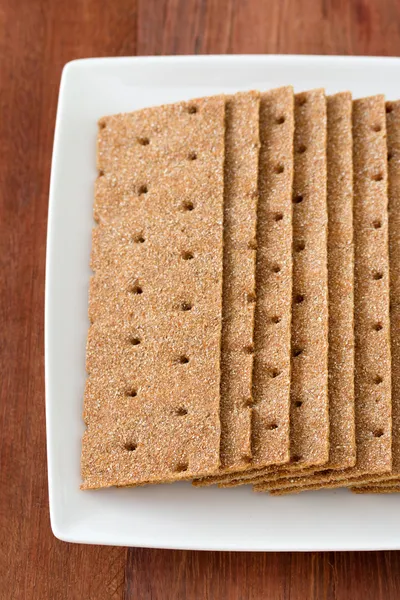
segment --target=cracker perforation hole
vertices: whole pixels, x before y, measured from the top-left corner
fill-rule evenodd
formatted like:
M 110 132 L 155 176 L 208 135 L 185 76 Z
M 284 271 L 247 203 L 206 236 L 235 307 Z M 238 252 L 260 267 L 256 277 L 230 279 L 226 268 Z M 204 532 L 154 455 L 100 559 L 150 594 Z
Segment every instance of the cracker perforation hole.
M 304 295 L 300 294 L 296 294 L 295 297 L 295 302 L 296 304 L 300 304 L 304 302 Z
M 245 353 L 250 355 L 254 353 L 254 345 L 252 344 L 245 346 L 243 349 Z
M 382 226 L 382 221 L 379 219 L 375 219 L 372 224 L 375 229 L 380 229 Z
M 374 124 L 372 128 L 374 132 L 380 132 L 382 130 L 382 126 L 378 123 Z
M 133 236 L 133 240 L 136 244 L 137 243 L 141 244 L 145 242 L 145 239 L 142 233 L 138 233 Z
M 180 473 L 182 472 L 186 472 L 188 469 L 188 463 L 186 462 L 180 462 L 182 463 L 178 463 L 176 467 L 176 472 Z
M 284 171 L 284 165 L 281 163 L 275 166 L 275 173 L 278 174 L 282 174 Z
M 192 260 L 194 258 L 194 254 L 190 251 L 183 251 L 181 254 L 182 259 L 185 260 Z
M 144 184 L 142 185 L 140 185 L 138 189 L 138 193 L 139 195 L 143 195 L 148 193 L 148 186 Z
M 383 272 L 379 271 L 375 271 L 373 274 L 373 279 L 377 281 L 383 279 Z
M 186 201 L 183 201 L 181 205 L 181 209 L 186 212 L 189 212 L 194 210 L 194 205 L 192 201 Z
M 299 194 L 297 195 L 295 195 L 293 199 L 293 203 L 295 204 L 299 204 L 303 202 L 303 196 Z
M 98 124 L 99 129 L 102 130 L 106 128 L 106 122 L 104 121 L 99 121 Z
M 382 322 L 377 322 L 373 325 L 373 329 L 378 332 L 379 330 L 380 332 L 383 328 L 383 326 Z
M 379 438 L 383 436 L 384 434 L 384 433 L 383 429 L 376 429 L 373 433 L 373 435 L 375 438 Z
M 306 152 L 306 146 L 304 144 L 300 144 L 297 149 L 297 152 L 300 154 L 302 154 Z
M 150 143 L 150 141 L 148 137 L 139 137 L 137 140 L 140 145 L 145 146 L 149 145 Z
M 188 364 L 189 362 L 189 358 L 185 355 L 180 355 L 177 360 L 177 363 L 183 365 Z
M 98 173 L 99 178 L 102 177 L 104 177 L 105 173 L 104 170 L 99 170 Z
M 192 310 L 193 306 L 192 303 L 183 301 L 180 305 L 180 309 L 185 312 Z
M 304 240 L 297 240 L 299 241 L 295 241 L 294 247 L 296 252 L 300 252 L 304 250 L 306 246 L 306 244 Z
M 127 442 L 124 447 L 128 452 L 132 452 L 136 450 L 137 448 L 137 444 L 133 442 Z
M 246 298 L 247 302 L 250 303 L 255 303 L 256 301 L 256 294 L 254 293 L 247 293 Z
M 387 159 L 388 161 L 392 160 L 393 156 L 393 153 L 392 152 L 388 152 L 387 157 Z
M 270 431 L 275 430 L 278 428 L 278 424 L 274 423 L 272 423 L 268 425 L 268 428 Z
M 278 212 L 274 214 L 274 220 L 275 222 L 279 222 L 283 220 L 283 213 L 279 212 Z
M 304 349 L 300 347 L 295 347 L 292 351 L 292 353 L 293 357 L 297 357 L 301 355 L 304 351 Z
M 197 159 L 197 153 L 193 151 L 188 154 L 188 160 L 193 161 Z
M 136 388 L 131 388 L 126 392 L 126 396 L 129 397 L 136 397 L 138 393 Z
M 300 400 L 296 400 L 294 403 L 296 408 L 300 408 L 303 404 L 304 403 Z
M 276 123 L 279 125 L 283 124 L 285 121 L 285 116 L 281 115 L 283 116 L 281 116 L 276 119 Z
M 299 455 L 293 455 L 291 458 L 291 462 L 294 463 L 300 462 L 302 459 L 303 458 Z
M 383 377 L 379 375 L 376 375 L 373 380 L 376 385 L 379 385 L 383 383 Z
M 138 284 L 134 283 L 129 289 L 129 292 L 135 295 L 140 295 L 144 292 L 143 291 L 142 287 Z
M 271 317 L 271 319 L 272 323 L 277 324 L 281 322 L 281 317 L 277 315 L 275 315 Z
M 382 181 L 384 177 L 382 172 L 380 172 L 373 175 L 372 176 L 372 180 L 376 182 L 378 182 Z
M 273 378 L 277 378 L 281 373 L 282 372 L 277 369 L 272 369 L 270 372 L 270 377 Z
M 386 113 L 391 113 L 393 110 L 393 105 L 391 103 L 387 103 L 386 106 Z
M 188 414 L 188 410 L 184 407 L 178 407 L 175 412 L 176 415 L 179 416 L 186 416 Z
M 307 100 L 308 99 L 304 96 L 300 96 L 302 97 L 296 97 L 296 104 L 299 106 L 304 106 L 306 104 Z
M 280 272 L 281 270 L 281 269 L 280 265 L 276 264 L 274 265 L 273 265 L 271 269 L 273 273 L 277 273 L 276 274 Z
M 188 108 L 188 113 L 191 114 L 196 114 L 198 111 L 197 107 L 194 105 L 190 105 Z
M 131 345 L 135 346 L 140 345 L 141 341 L 142 340 L 138 337 L 134 336 L 135 337 L 131 337 L 129 341 L 130 341 Z

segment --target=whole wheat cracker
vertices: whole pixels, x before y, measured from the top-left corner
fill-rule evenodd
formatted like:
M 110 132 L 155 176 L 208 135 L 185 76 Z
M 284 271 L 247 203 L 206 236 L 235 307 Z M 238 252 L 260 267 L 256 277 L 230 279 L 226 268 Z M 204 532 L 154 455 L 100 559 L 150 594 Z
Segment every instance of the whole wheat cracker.
M 259 151 L 259 111 L 260 97 L 258 91 L 235 94 L 227 99 L 225 124 L 224 231 L 222 335 L 221 344 L 221 389 L 220 412 L 221 423 L 220 472 L 247 468 L 251 457 L 251 398 L 253 355 L 253 340 L 255 296 L 256 230 L 258 188 L 257 179 Z
M 251 449 L 247 455 L 252 458 L 245 473 L 250 472 L 258 465 L 280 464 L 289 461 L 289 419 L 291 278 L 292 215 L 291 198 L 293 171 L 293 90 L 290 86 L 265 92 L 261 96 L 259 123 L 261 143 L 258 174 L 259 194 L 257 217 L 257 257 L 256 272 L 257 286 L 254 335 L 254 358 L 252 394 L 243 399 L 252 412 Z M 209 485 L 224 480 L 226 476 L 220 474 L 201 481 L 195 481 L 193 485 Z M 246 137 L 238 130 L 238 136 L 246 145 Z M 224 425 L 222 419 L 222 438 L 224 434 Z
M 290 444 L 291 459 L 295 470 L 325 464 L 328 458 L 329 449 L 328 430 L 329 423 L 327 389 L 328 327 L 327 270 L 326 142 L 326 106 L 324 90 L 314 90 L 295 95 L 294 164 L 293 196 L 293 283 L 291 385 L 291 400 L 290 417 L 291 421 Z M 245 474 L 230 481 L 221 482 L 221 486 L 248 483 L 256 476 L 277 477 L 288 472 L 287 466 L 281 473 L 275 469 L 260 470 L 249 477 Z
M 82 442 L 82 488 L 93 488 L 185 479 L 215 471 L 219 465 L 220 422 L 219 418 L 220 354 L 222 287 L 222 245 L 224 136 L 225 98 L 218 96 L 101 119 L 98 141 L 98 178 L 95 197 L 95 215 L 100 226 L 94 231 L 92 265 L 95 272 L 90 292 L 90 316 L 92 323 L 88 337 L 87 360 L 88 379 L 85 394 L 84 418 L 87 427 Z
M 354 211 L 355 261 L 355 337 L 356 341 L 355 364 L 355 390 L 357 461 L 355 467 L 341 471 L 320 472 L 306 479 L 280 481 L 279 485 L 285 493 L 292 492 L 296 484 L 298 491 L 320 487 L 346 486 L 356 479 L 387 479 L 391 469 L 391 375 L 389 301 L 389 272 L 387 192 L 386 136 L 384 96 L 377 96 L 353 101 L 353 121 Z M 255 486 L 258 491 L 268 490 L 278 493 L 277 486 L 266 483 Z

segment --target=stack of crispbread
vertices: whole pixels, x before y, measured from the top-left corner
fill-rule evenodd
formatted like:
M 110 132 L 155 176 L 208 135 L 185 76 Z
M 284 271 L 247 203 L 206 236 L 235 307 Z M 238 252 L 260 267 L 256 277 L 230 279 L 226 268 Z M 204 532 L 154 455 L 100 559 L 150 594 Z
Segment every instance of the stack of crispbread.
M 321 488 L 350 487 L 356 493 L 400 492 L 400 102 L 386 102 L 382 95 L 353 100 L 349 91 L 328 96 L 320 89 L 295 94 L 290 86 L 264 92 L 241 92 L 231 96 L 216 96 L 102 118 L 99 123 L 96 185 L 89 304 L 90 325 L 87 348 L 87 378 L 84 407 L 85 431 L 82 444 L 82 489 L 141 485 L 191 479 L 196 486 L 216 484 L 226 488 L 251 483 L 256 491 L 279 495 Z

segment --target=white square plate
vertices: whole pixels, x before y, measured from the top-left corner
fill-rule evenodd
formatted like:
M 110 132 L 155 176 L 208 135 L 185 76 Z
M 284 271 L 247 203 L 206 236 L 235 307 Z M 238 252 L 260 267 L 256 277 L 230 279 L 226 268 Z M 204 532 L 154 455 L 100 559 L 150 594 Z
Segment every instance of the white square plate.
M 88 326 L 87 309 L 94 181 L 97 175 L 95 164 L 97 121 L 101 116 L 200 96 L 255 88 L 262 90 L 292 83 L 297 91 L 324 86 L 329 93 L 350 89 L 356 97 L 385 93 L 389 99 L 400 98 L 400 59 L 302 56 L 198 56 L 190 57 L 119 58 L 78 60 L 66 65 L 62 77 L 56 127 L 50 191 L 46 284 L 46 409 L 50 507 L 52 530 L 57 537 L 70 542 L 184 549 L 290 551 L 400 549 L 399 496 L 357 496 L 343 490 L 305 493 L 297 496 L 277 498 L 253 493 L 248 486 L 226 490 L 215 488 L 194 489 L 189 483 L 128 489 L 111 489 L 100 491 L 80 491 L 80 444 L 84 426 L 81 418 L 85 376 L 85 348 Z

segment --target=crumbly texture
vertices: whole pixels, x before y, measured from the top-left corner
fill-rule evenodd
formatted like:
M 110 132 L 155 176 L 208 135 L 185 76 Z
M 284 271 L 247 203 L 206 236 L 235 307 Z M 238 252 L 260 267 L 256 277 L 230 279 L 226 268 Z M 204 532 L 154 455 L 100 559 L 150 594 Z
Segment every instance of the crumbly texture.
M 387 165 L 385 104 L 383 95 L 353 101 L 353 140 L 355 283 L 354 308 L 355 346 L 355 403 L 357 460 L 353 468 L 316 474 L 305 479 L 301 478 L 281 481 L 279 485 L 288 494 L 295 485 L 298 490 L 325 487 L 340 487 L 360 476 L 365 479 L 389 473 L 391 468 L 391 375 L 389 305 L 389 273 L 387 191 Z M 257 491 L 271 490 L 274 486 L 267 482 L 257 485 Z
M 98 141 L 98 177 L 95 195 L 95 215 L 98 225 L 93 234 L 92 267 L 94 271 L 90 292 L 89 312 L 91 321 L 87 347 L 87 382 L 85 394 L 84 417 L 87 428 L 82 441 L 82 488 L 94 488 L 186 479 L 216 471 L 219 466 L 220 424 L 220 357 L 222 290 L 224 129 L 225 98 L 218 96 L 101 119 Z
M 349 476 L 367 473 L 385 473 L 391 470 L 391 376 L 389 296 L 387 161 L 385 107 L 385 98 L 381 95 L 353 101 L 353 123 L 354 207 L 355 275 L 355 392 L 357 460 L 356 466 L 348 472 Z M 374 227 L 377 220 L 382 224 L 379 228 Z
M 257 180 L 259 149 L 259 107 L 260 97 L 258 92 L 237 93 L 228 99 L 226 105 L 225 158 L 223 293 L 221 364 L 221 454 L 221 472 L 247 468 L 251 459 L 251 393 L 252 385 L 254 312 L 256 293 L 255 277 L 257 201 L 258 197 Z

